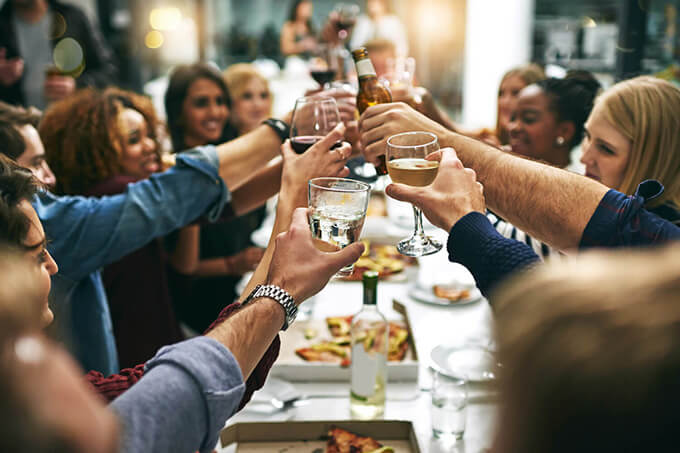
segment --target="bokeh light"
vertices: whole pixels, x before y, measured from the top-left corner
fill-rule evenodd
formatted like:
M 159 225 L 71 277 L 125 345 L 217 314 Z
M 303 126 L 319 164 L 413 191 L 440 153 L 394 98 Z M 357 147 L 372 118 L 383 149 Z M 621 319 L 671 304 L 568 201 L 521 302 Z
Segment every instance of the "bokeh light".
M 164 42 L 164 38 L 162 33 L 156 30 L 153 30 L 148 32 L 145 38 L 145 45 L 149 48 L 153 49 L 160 48 Z
M 175 30 L 181 22 L 182 15 L 179 9 L 175 7 L 165 7 L 163 8 L 154 8 L 150 13 L 149 21 L 152 28 L 156 30 Z
M 54 64 L 62 73 L 72 75 L 76 77 L 81 73 L 85 65 L 83 48 L 75 39 L 68 37 L 59 41 L 54 48 L 53 55 Z

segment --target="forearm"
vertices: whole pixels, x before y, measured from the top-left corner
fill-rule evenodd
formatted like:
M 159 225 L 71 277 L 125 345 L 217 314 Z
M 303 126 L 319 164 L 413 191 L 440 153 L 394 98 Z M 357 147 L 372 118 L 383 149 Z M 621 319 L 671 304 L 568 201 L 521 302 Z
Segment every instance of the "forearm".
M 197 270 L 199 263 L 200 227 L 196 226 L 191 226 L 180 229 L 178 233 L 178 237 L 174 249 L 169 255 L 169 264 L 178 272 L 187 275 L 193 274 Z
M 216 147 L 217 154 L 220 163 L 219 173 L 229 189 L 233 192 L 253 176 L 252 175 L 262 169 L 270 160 L 279 155 L 281 140 L 271 127 L 262 125 L 251 132 Z
M 255 299 L 247 306 L 210 331 L 205 335 L 216 340 L 229 349 L 239 364 L 244 380 L 249 376 L 282 327 L 285 320 L 285 313 L 283 307 L 276 301 L 267 298 Z
M 603 185 L 579 175 L 508 154 L 483 143 L 458 134 L 447 132 L 438 132 L 441 146 L 452 146 L 465 166 L 471 168 L 476 172 L 478 180 L 484 185 L 484 192 L 488 206 L 509 222 L 538 239 L 560 250 L 568 249 L 577 247 L 587 224 L 608 189 Z
M 263 205 L 267 200 L 278 192 L 281 185 L 281 179 L 282 161 L 280 156 L 271 160 L 267 165 L 246 181 L 238 188 L 232 192 L 232 198 L 231 202 L 233 210 L 238 216 L 243 215 Z

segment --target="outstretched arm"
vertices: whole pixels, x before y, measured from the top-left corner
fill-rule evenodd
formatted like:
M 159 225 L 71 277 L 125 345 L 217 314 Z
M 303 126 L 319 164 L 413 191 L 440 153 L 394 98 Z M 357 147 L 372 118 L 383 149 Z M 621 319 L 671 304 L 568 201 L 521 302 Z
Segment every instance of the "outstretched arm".
M 368 160 L 375 162 L 378 155 L 383 154 L 387 137 L 400 132 L 421 130 L 433 132 L 438 136 L 440 145 L 454 147 L 463 164 L 476 172 L 477 178 L 484 186 L 487 203 L 492 209 L 514 225 L 535 237 L 559 249 L 577 248 L 587 224 L 608 189 L 595 181 L 558 169 L 509 154 L 483 143 L 455 133 L 420 114 L 404 103 L 374 105 L 365 111 L 360 121 L 360 128 L 364 153 Z

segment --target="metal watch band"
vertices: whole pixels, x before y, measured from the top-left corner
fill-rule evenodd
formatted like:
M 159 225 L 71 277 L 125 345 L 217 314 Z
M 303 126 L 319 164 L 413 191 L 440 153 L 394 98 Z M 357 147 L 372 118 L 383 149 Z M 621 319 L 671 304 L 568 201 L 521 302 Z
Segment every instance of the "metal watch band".
M 298 309 L 293 298 L 288 292 L 276 285 L 257 285 L 242 304 L 244 306 L 253 300 L 258 298 L 265 297 L 272 299 L 279 303 L 285 309 L 285 320 L 281 330 L 286 330 L 289 325 L 293 323 L 297 315 Z
M 283 142 L 290 137 L 290 126 L 282 120 L 274 118 L 270 118 L 262 122 L 271 127 L 277 134 L 281 140 Z

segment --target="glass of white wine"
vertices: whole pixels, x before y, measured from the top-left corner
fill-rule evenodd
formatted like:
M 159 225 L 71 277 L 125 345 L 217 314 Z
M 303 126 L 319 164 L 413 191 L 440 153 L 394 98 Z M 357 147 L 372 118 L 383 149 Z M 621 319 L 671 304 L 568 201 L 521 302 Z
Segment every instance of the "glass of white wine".
M 387 166 L 388 172 L 393 182 L 413 186 L 427 186 L 433 182 L 437 174 L 439 162 L 425 160 L 427 155 L 440 149 L 437 138 L 434 134 L 427 132 L 406 132 L 389 137 L 387 142 L 386 151 Z M 429 255 L 437 252 L 442 248 L 442 244 L 424 233 L 422 221 L 422 213 L 419 208 L 413 206 L 415 226 L 413 235 L 409 238 L 402 240 L 397 246 L 398 251 L 405 255 L 415 257 Z

